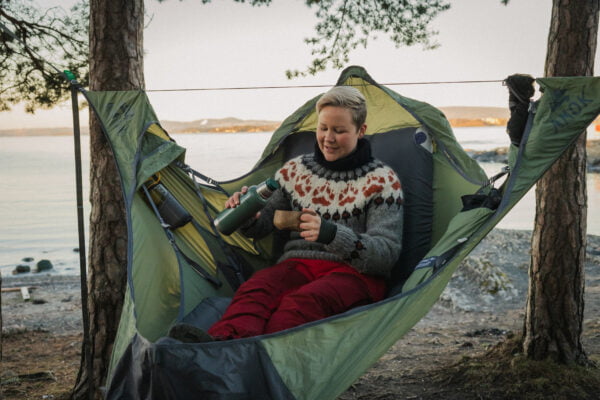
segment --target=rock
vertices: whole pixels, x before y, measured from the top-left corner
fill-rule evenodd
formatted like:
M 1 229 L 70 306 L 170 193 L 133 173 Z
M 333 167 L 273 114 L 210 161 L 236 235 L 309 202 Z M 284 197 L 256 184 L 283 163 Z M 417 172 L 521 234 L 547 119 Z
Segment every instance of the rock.
M 14 384 L 19 384 L 20 382 L 19 377 L 18 379 L 18 374 L 11 370 L 7 370 L 9 371 L 3 371 L 0 375 L 0 381 L 3 386 L 5 385 Z
M 491 336 L 501 336 L 505 335 L 509 332 L 508 331 L 499 329 L 497 328 L 482 328 L 484 329 L 479 329 L 469 332 L 466 333 L 465 336 L 470 337 Z
M 34 258 L 32 257 L 26 257 L 21 260 L 24 262 L 30 262 L 34 260 Z
M 489 162 L 505 164 L 508 163 L 508 148 L 504 147 L 500 147 L 492 150 L 478 151 L 466 149 L 466 151 L 469 156 L 478 162 L 485 163 L 491 163 Z M 588 141 L 587 150 L 588 150 L 587 159 L 587 172 L 594 173 L 600 173 L 600 141 Z
M 31 271 L 31 270 L 30 266 L 26 265 L 17 265 L 13 271 L 13 274 L 27 273 Z
M 36 272 L 41 272 L 53 269 L 53 265 L 49 260 L 45 259 L 41 260 L 36 264 Z
M 495 148 L 497 149 L 486 151 L 479 151 L 467 150 L 467 154 L 472 158 L 479 162 L 508 163 L 508 152 L 507 148 Z
M 44 371 L 40 372 L 36 372 L 32 373 L 22 374 L 17 377 L 19 377 L 21 381 L 56 381 L 55 377 L 51 371 Z

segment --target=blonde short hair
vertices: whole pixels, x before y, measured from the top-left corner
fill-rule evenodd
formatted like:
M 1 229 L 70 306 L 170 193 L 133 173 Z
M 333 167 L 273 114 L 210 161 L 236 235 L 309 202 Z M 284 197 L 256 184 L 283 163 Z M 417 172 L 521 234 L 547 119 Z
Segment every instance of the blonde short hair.
M 320 97 L 316 104 L 317 115 L 325 106 L 330 106 L 346 108 L 350 110 L 352 115 L 353 121 L 356 127 L 359 128 L 365 123 L 367 114 L 366 99 L 359 90 L 350 86 L 335 86 Z

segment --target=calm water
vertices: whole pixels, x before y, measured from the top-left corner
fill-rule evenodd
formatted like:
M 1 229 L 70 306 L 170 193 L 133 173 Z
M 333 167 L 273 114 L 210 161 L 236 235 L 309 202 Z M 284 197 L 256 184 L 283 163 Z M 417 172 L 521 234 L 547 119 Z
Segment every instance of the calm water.
M 76 211 L 73 142 L 72 137 L 0 137 L 0 181 L 4 187 L 0 200 L 0 271 L 6 277 L 18 263 L 34 266 L 39 259 L 50 259 L 55 266 L 57 273 L 78 274 L 79 255 L 74 250 L 78 245 Z M 187 149 L 187 162 L 197 170 L 218 180 L 233 179 L 249 171 L 258 159 L 270 137 L 269 133 L 240 133 L 236 134 L 198 134 L 174 135 L 174 139 Z M 463 147 L 480 150 L 506 146 L 507 140 L 503 128 L 464 128 L 454 130 Z M 515 229 L 532 229 L 535 204 L 534 193 L 529 193 L 500 224 L 500 228 Z M 588 232 L 600 236 L 600 174 L 588 174 Z M 88 138 L 83 136 L 84 200 L 90 196 L 87 182 L 89 157 Z M 484 168 L 489 176 L 500 169 L 501 165 L 485 164 Z M 86 201 L 84 208 L 86 216 L 85 222 L 88 229 L 89 205 Z M 35 260 L 29 263 L 20 261 L 27 256 Z

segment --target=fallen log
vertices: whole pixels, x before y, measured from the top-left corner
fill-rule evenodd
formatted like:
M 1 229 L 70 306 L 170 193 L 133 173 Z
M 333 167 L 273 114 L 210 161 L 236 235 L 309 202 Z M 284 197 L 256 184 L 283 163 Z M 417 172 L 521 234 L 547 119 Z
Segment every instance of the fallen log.
M 30 291 L 38 288 L 40 287 L 34 286 L 28 286 L 23 287 L 15 287 L 1 288 L 1 292 L 3 293 L 8 292 L 17 292 L 22 290 L 22 288 L 26 288 Z

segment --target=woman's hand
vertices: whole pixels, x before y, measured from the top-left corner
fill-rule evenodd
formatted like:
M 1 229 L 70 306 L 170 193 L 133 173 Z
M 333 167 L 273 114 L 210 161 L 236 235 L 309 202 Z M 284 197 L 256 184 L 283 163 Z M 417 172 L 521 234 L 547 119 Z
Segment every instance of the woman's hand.
M 239 192 L 235 192 L 231 197 L 229 197 L 225 203 L 225 208 L 236 208 L 240 203 L 240 197 L 247 193 L 249 188 L 247 186 L 243 186 Z M 258 219 L 261 215 L 260 211 L 255 214 L 254 219 Z
M 309 208 L 302 208 L 302 214 L 300 217 L 300 221 L 301 221 L 299 226 L 301 231 L 299 235 L 305 239 L 305 240 L 315 242 L 319 235 L 321 224 L 321 217 L 313 210 Z
M 248 189 L 248 187 L 247 186 L 243 186 L 239 192 L 235 192 L 231 197 L 229 197 L 225 203 L 225 208 L 233 208 L 237 207 L 240 203 L 240 197 L 246 193 L 247 193 Z

